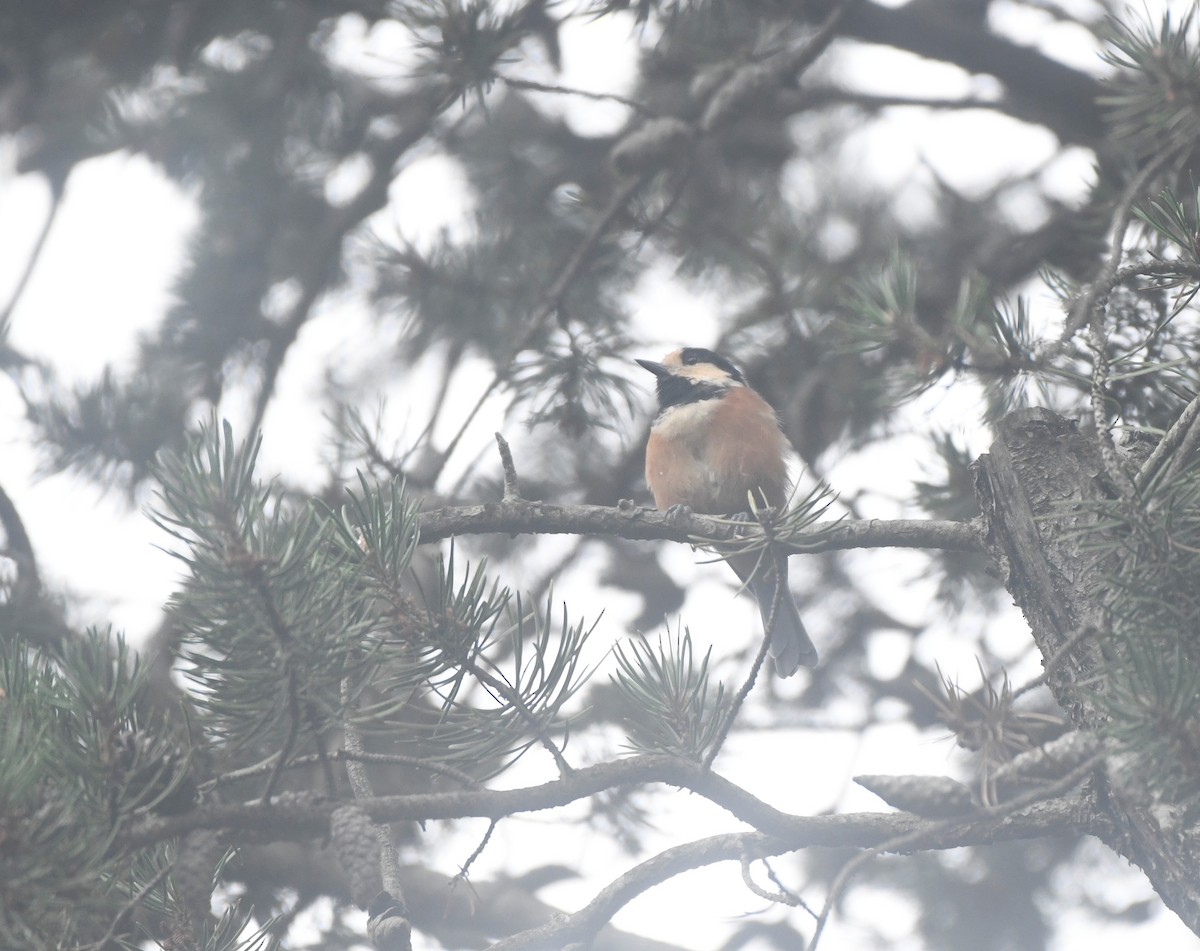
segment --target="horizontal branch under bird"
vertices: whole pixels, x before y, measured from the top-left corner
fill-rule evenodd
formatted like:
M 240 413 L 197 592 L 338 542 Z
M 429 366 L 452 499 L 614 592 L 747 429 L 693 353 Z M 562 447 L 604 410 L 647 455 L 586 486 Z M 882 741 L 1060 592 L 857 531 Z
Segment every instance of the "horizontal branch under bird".
M 588 505 L 566 505 L 526 500 L 440 508 L 420 514 L 420 542 L 434 543 L 454 536 L 492 534 L 567 534 L 618 537 L 630 540 L 664 540 L 691 543 L 701 540 L 718 542 L 752 537 L 757 529 L 753 524 L 733 524 L 726 520 L 699 515 L 681 516 L 627 504 L 611 507 Z M 891 547 L 973 552 L 984 552 L 981 522 L 910 519 L 868 519 L 823 522 L 789 534 L 776 536 L 781 546 L 792 553 L 814 553 L 836 550 Z

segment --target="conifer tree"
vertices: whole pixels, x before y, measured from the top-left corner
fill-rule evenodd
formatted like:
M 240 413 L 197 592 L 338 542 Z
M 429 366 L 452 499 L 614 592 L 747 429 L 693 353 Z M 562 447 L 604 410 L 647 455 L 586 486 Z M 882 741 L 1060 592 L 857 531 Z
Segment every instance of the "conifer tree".
M 1200 38 L 1194 17 L 1089 4 L 839 0 L 548 3 L 475 0 L 9 4 L 0 9 L 0 134 L 50 189 L 54 210 L 0 318 L 0 368 L 22 401 L 44 463 L 147 506 L 184 570 L 153 637 L 135 646 L 111 627 L 78 628 L 72 591 L 51 589 L 15 492 L 0 493 L 0 948 L 225 951 L 277 948 L 677 949 L 610 922 L 655 885 L 719 862 L 737 865 L 761 912 L 729 926 L 711 947 L 815 947 L 853 926 L 866 946 L 895 947 L 896 929 L 858 914 L 854 896 L 905 895 L 926 948 L 1041 949 L 1062 933 L 1062 909 L 1133 925 L 1154 913 L 1150 902 L 1109 903 L 1062 885 L 1081 870 L 1115 877 L 1128 859 L 1185 927 L 1200 935 L 1200 659 L 1200 420 L 1196 292 L 1200 285 Z M 73 387 L 19 345 L 21 323 L 38 319 L 21 295 L 80 163 L 119 151 L 142 156 L 194 195 L 200 215 L 167 312 L 128 367 Z M 689 341 L 730 354 L 773 405 L 806 470 L 790 509 L 743 521 L 653 512 L 639 472 L 651 405 L 630 361 L 678 319 L 638 312 L 640 293 L 664 274 L 717 315 Z M 690 545 L 788 558 L 823 658 L 817 671 L 783 687 L 762 668 L 766 641 L 756 629 L 717 630 L 685 607 L 686 584 L 663 555 Z M 796 726 L 870 730 L 897 716 L 932 738 L 952 736 L 965 752 L 940 776 L 856 776 L 886 807 L 803 816 L 750 793 L 755 768 L 806 777 L 830 766 L 800 759 Z M 961 113 L 982 115 L 993 152 L 1042 134 L 1045 154 L 959 188 L 931 163 L 910 183 L 883 183 L 861 144 L 912 122 Z M 566 808 L 591 841 L 624 851 L 587 900 L 559 908 L 542 891 L 586 870 L 569 850 L 509 876 L 472 874 L 499 827 L 529 813 Z M 339 326 L 351 314 L 368 314 L 372 346 L 349 368 L 329 358 L 321 419 L 290 435 L 277 411 L 306 330 Z M 462 175 L 466 221 L 429 241 L 410 240 L 392 188 L 416 162 L 433 158 Z M 837 465 L 904 431 L 921 443 L 930 475 L 882 500 L 840 491 Z M 562 83 L 571 36 L 612 23 L 627 30 L 636 75 L 601 92 Z M 920 612 L 875 596 L 898 548 L 936 582 L 937 598 Z M 723 831 L 661 846 L 655 818 L 699 797 L 729 814 Z M 945 96 L 876 91 L 898 53 L 943 65 Z M 266 468 L 259 448 L 321 433 L 328 465 L 320 475 Z M 980 455 L 921 416 L 934 397 L 968 404 L 990 448 Z M 957 626 L 979 659 L 980 687 L 969 689 L 937 663 L 937 631 Z M 1012 36 L 1030 20 L 1097 53 L 1090 70 Z M 581 100 L 620 110 L 619 128 L 583 133 L 563 110 Z M 1013 600 L 1029 625 L 1016 653 L 989 636 L 990 621 Z M 882 676 L 870 656 L 884 636 L 905 641 L 903 670 Z M 728 755 L 755 731 L 772 736 L 770 762 Z M 641 608 L 615 632 L 605 607 L 633 596 Z M 662 919 L 705 917 L 703 899 Z M 1076 169 L 1069 197 L 1051 172 Z M 1011 673 L 1032 655 L 1041 675 Z

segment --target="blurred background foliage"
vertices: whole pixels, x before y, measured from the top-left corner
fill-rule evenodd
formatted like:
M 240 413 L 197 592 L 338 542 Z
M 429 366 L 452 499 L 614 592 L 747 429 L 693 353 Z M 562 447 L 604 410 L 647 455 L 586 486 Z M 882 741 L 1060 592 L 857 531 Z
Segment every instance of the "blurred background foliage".
M 0 134 L 16 146 L 19 172 L 44 175 L 57 210 L 77 166 L 116 151 L 143 156 L 193 196 L 200 215 L 161 322 L 140 340 L 135 364 L 74 387 L 12 343 L 10 328 L 33 319 L 16 292 L 0 316 L 0 366 L 21 388 L 45 464 L 132 497 L 156 487 L 159 518 L 186 541 L 188 581 L 138 667 L 122 640 L 72 631 L 59 608 L 72 592 L 46 592 L 14 518 L 2 520 L 15 573 L 0 605 L 0 630 L 30 646 L 9 652 L 7 695 L 93 719 L 78 777 L 124 777 L 107 804 L 83 784 L 60 784 L 54 799 L 97 833 L 65 843 L 47 802 L 19 780 L 48 765 L 29 737 L 39 717 L 7 718 L 1 744 L 26 764 L 3 789 L 2 843 L 27 805 L 82 880 L 66 943 L 98 940 L 128 894 L 155 880 L 168 857 L 114 865 L 103 838 L 129 812 L 213 796 L 335 786 L 318 754 L 337 745 L 336 725 L 361 714 L 370 746 L 487 778 L 550 730 L 604 733 L 650 696 L 696 706 L 696 719 L 668 730 L 633 717 L 633 745 L 703 749 L 723 699 L 702 652 L 678 640 L 628 649 L 616 685 L 594 677 L 579 704 L 578 650 L 614 589 L 638 596 L 637 630 L 657 631 L 685 596 L 651 544 L 474 539 L 438 562 L 414 553 L 414 508 L 495 500 L 501 489 L 490 437 L 477 438 L 476 413 L 508 421 L 525 496 L 563 502 L 649 501 L 640 473 L 649 400 L 629 361 L 681 323 L 640 307 L 638 294 L 665 274 L 718 314 L 685 343 L 728 352 L 772 403 L 807 470 L 818 479 L 869 443 L 916 428 L 929 396 L 965 388 L 981 426 L 1031 402 L 1083 416 L 1092 376 L 1082 343 L 1040 348 L 1103 262 L 1111 217 L 1131 181 L 1154 184 L 1128 235 L 1145 270 L 1110 295 L 1110 420 L 1153 433 L 1166 427 L 1195 392 L 1195 279 L 1200 273 L 1194 151 L 1200 129 L 1200 66 L 1195 24 L 1098 0 L 915 0 L 900 6 L 810 0 L 579 2 L 232 0 L 10 0 L 0 8 Z M 869 555 L 806 557 L 798 586 L 822 647 L 822 669 L 797 689 L 760 682 L 754 701 L 761 730 L 841 720 L 862 726 L 898 716 L 943 737 L 942 680 L 921 640 L 934 623 L 958 625 L 990 672 L 1024 655 L 987 637 L 987 615 L 1006 600 L 980 558 L 925 559 L 943 597 L 923 611 L 893 611 L 874 594 Z M 1064 841 L 874 864 L 860 887 L 903 891 L 916 903 L 922 948 L 1050 948 L 1065 894 L 1097 920 L 1141 921 L 1145 905 L 1086 901 L 1061 884 L 1096 855 Z M 325 367 L 326 469 L 315 508 L 294 473 L 255 473 L 253 434 L 268 417 L 302 332 L 356 306 L 375 322 L 369 367 Z M 315 845 L 302 875 L 293 852 L 245 848 L 220 874 L 276 935 L 319 898 L 348 907 L 340 876 Z M 953 113 L 989 117 L 987 147 L 1014 160 L 963 185 L 922 159 L 902 179 L 887 175 L 893 131 Z M 637 51 L 633 73 L 598 98 L 621 117 L 604 132 L 570 118 L 562 104 L 595 100 L 559 86 L 564 31 L 616 21 Z M 967 447 L 954 433 L 924 430 L 928 478 L 890 493 L 895 512 L 956 520 L 975 516 Z M 412 163 L 435 157 L 459 173 L 465 221 L 427 240 L 410 240 L 392 186 Z M 653 812 L 627 791 L 596 802 L 595 827 L 635 851 Z M 604 586 L 559 618 L 549 582 L 587 557 Z M 734 923 L 727 946 L 796 947 L 800 915 L 774 925 Z M 380 380 L 410 380 L 403 433 L 376 414 Z M 901 672 L 880 676 L 867 654 L 881 631 L 912 643 Z M 909 89 L 898 51 L 943 66 L 946 94 Z M 418 769 L 379 769 L 377 792 L 436 788 L 439 779 Z M 831 853 L 776 861 L 815 883 L 832 879 L 843 857 Z M 836 38 L 810 68 L 796 57 L 833 16 Z M 335 914 L 319 945 L 347 949 L 358 939 Z M 189 671 L 195 691 L 181 719 L 171 666 Z M 260 768 L 281 755 L 311 758 L 312 773 Z M 1071 58 L 1029 40 L 1031 30 L 1071 39 Z M 237 926 L 213 922 L 208 947 L 236 947 Z M 112 669 L 120 683 L 80 684 L 75 669 Z M 59 901 L 31 916 L 49 929 L 67 913 Z M 238 435 L 199 423 L 214 413 L 236 418 Z M 851 514 L 873 502 L 847 493 L 840 501 Z M 339 685 L 369 667 L 351 697 Z M 481 937 L 442 933 L 452 948 Z M 484 692 L 507 717 L 477 705 Z

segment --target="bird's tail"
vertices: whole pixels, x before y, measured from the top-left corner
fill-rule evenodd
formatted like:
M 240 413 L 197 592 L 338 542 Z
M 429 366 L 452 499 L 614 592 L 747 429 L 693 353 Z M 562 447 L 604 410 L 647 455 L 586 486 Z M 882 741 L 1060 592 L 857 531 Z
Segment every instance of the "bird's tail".
M 817 651 L 806 631 L 794 599 L 787 587 L 786 563 L 785 566 L 784 591 L 774 618 L 769 650 L 779 677 L 790 677 L 802 666 L 815 668 L 818 658 Z M 729 559 L 730 564 L 754 597 L 758 605 L 765 629 L 769 623 L 776 590 L 776 572 L 769 556 L 740 555 Z

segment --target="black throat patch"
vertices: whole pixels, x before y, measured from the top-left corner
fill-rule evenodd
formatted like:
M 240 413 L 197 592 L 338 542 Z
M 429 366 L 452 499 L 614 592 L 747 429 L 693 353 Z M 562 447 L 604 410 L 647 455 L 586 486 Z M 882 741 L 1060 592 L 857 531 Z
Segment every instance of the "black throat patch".
M 656 388 L 658 400 L 661 408 L 666 408 L 718 398 L 724 394 L 728 388 L 727 385 L 709 382 L 700 382 L 673 375 L 658 377 Z

